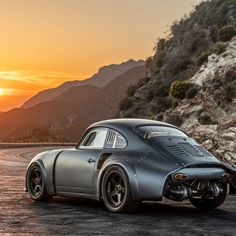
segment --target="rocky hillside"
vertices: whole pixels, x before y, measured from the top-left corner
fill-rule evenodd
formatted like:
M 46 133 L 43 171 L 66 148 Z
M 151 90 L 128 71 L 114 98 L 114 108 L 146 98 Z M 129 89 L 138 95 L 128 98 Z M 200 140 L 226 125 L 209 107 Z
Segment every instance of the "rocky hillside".
M 107 85 L 101 88 L 92 85 L 88 85 L 73 87 L 51 100 L 43 103 L 38 104 L 29 108 L 24 108 L 14 109 L 1 115 L 0 118 L 0 140 L 3 142 L 77 142 L 80 136 L 88 125 L 96 121 L 113 118 L 118 114 L 120 101 L 125 97 L 127 88 L 138 83 L 144 83 L 145 71 L 145 66 L 138 66 L 127 71 L 123 74 L 110 81 Z
M 236 36 L 229 44 L 225 52 L 219 55 L 213 54 L 208 57 L 208 63 L 202 66 L 191 79 L 193 82 L 198 84 L 201 88 L 199 92 L 194 98 L 181 100 L 176 108 L 166 111 L 163 117 L 163 121 L 172 121 L 177 118 L 181 124 L 180 127 L 189 133 L 194 137 L 208 149 L 221 159 L 236 165 Z
M 127 71 L 135 67 L 142 66 L 146 63 L 142 60 L 140 60 L 136 61 L 131 59 L 127 61 L 119 64 L 113 64 L 101 67 L 96 74 L 95 74 L 91 77 L 85 80 L 80 81 L 78 80 L 72 81 L 68 81 L 59 86 L 55 88 L 48 89 L 40 92 L 34 96 L 24 103 L 22 107 L 24 108 L 28 108 L 43 102 L 46 102 L 51 100 L 69 90 L 70 88 L 79 86 L 90 85 L 98 87 L 103 87 L 113 80 L 118 76 L 122 75 L 123 74 Z
M 159 39 L 156 45 L 153 57 L 149 58 L 146 63 L 147 77 L 146 83 L 141 86 L 138 85 L 128 88 L 129 94 L 120 104 L 120 117 L 140 117 L 166 121 L 179 126 L 189 133 L 208 149 L 221 159 L 236 165 L 236 54 L 236 6 L 236 0 L 214 0 L 201 3 L 190 15 L 173 24 L 171 28 L 171 32 L 170 36 L 164 39 Z

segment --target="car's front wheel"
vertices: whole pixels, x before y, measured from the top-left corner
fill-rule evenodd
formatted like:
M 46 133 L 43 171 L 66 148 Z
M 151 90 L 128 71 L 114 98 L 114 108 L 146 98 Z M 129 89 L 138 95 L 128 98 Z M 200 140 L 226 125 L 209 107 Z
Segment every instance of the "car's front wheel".
M 126 172 L 121 167 L 117 166 L 113 166 L 107 170 L 103 177 L 101 191 L 102 189 L 102 195 L 103 201 L 105 205 L 110 211 L 115 212 L 123 213 L 127 212 L 131 212 L 137 209 L 139 205 L 139 202 L 135 201 L 132 199 L 130 187 L 128 178 Z
M 51 197 L 52 196 L 48 195 L 45 184 L 45 181 L 43 176 L 42 171 L 38 163 L 33 163 L 29 168 L 27 172 L 26 181 L 27 186 L 27 190 L 31 198 L 36 201 L 46 201 L 50 199 Z

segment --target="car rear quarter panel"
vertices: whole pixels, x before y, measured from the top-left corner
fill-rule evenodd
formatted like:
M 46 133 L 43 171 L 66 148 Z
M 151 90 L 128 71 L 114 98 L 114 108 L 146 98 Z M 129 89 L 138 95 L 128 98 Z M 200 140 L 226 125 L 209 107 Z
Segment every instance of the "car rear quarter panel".
M 103 165 L 98 175 L 97 182 L 98 195 L 100 195 L 100 189 L 102 178 L 107 169 L 111 166 L 116 165 L 122 167 L 126 171 L 129 181 L 132 195 L 133 199 L 138 200 L 161 200 L 162 198 L 163 190 L 167 176 L 173 171 L 179 168 L 180 166 L 169 159 L 159 154 L 151 148 L 147 148 L 147 145 L 146 148 L 139 152 L 135 151 L 120 152 L 112 154 L 106 161 Z

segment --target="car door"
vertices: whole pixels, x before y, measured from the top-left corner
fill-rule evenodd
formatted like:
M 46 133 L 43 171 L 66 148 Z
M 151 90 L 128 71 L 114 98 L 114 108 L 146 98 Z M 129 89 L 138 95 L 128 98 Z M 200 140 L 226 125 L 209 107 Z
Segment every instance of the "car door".
M 87 133 L 80 144 L 80 146 L 74 149 L 68 150 L 63 151 L 58 157 L 56 161 L 55 168 L 55 184 L 57 192 L 90 193 L 91 194 L 95 192 L 94 183 L 94 167 L 99 155 L 101 152 L 104 145 L 107 133 L 107 128 L 96 128 Z

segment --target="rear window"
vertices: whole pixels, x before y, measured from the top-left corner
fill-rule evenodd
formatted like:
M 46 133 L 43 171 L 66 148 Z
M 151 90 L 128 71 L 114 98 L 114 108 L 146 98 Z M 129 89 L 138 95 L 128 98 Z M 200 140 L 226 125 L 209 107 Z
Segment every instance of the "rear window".
M 171 136 L 184 137 L 188 137 L 185 133 L 177 129 L 172 127 L 158 126 L 140 126 L 142 127 L 138 127 L 137 130 L 138 134 L 144 139 L 147 139 L 155 137 L 164 136 Z

